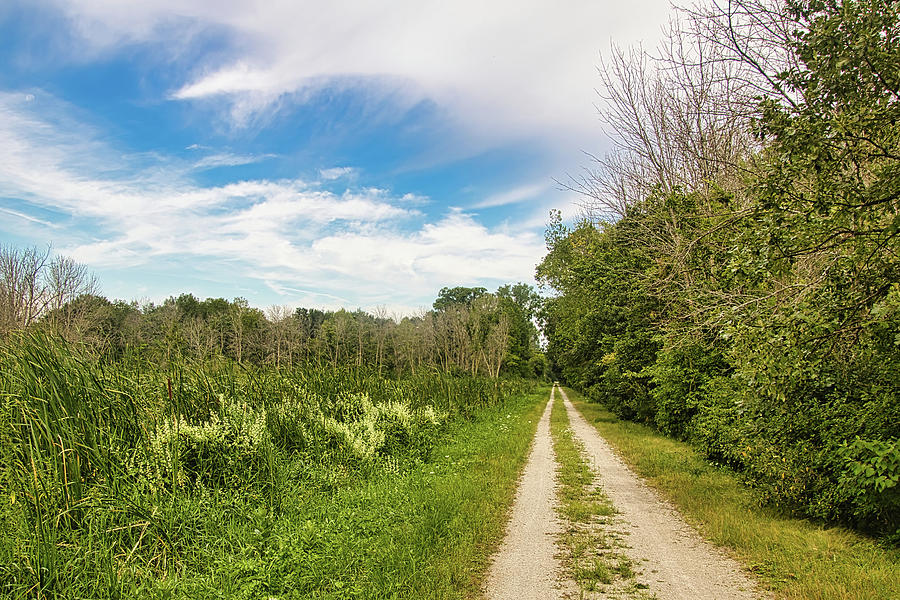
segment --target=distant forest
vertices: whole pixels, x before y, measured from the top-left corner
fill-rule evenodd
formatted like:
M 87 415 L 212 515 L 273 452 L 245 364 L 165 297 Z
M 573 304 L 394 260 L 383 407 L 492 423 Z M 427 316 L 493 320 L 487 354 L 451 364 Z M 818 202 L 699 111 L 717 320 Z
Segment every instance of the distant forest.
M 135 352 L 158 361 L 224 359 L 260 365 L 289 366 L 308 364 L 319 366 L 348 366 L 372 368 L 382 375 L 412 373 L 424 368 L 438 368 L 445 372 L 496 377 L 505 374 L 543 378 L 549 368 L 539 348 L 535 316 L 541 300 L 531 286 L 522 283 L 502 286 L 492 293 L 481 287 L 442 288 L 430 311 L 396 321 L 383 310 L 375 312 L 274 307 L 264 311 L 250 306 L 245 299 L 209 298 L 202 300 L 188 293 L 172 297 L 159 304 L 109 300 L 100 294 L 98 283 L 85 266 L 65 257 L 52 257 L 48 249 L 0 247 L 0 336 L 27 329 L 38 329 L 60 337 L 96 357 L 116 359 Z

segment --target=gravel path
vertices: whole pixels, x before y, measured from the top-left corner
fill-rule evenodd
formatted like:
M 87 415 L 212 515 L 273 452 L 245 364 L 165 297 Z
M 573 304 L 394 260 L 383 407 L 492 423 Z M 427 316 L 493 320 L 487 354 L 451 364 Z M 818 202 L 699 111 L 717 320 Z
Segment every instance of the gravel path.
M 606 442 L 570 403 L 564 392 L 560 389 L 574 435 L 582 442 L 595 471 L 599 476 L 599 483 L 618 511 L 626 533 L 625 542 L 629 548 L 624 549 L 642 573 L 636 580 L 647 585 L 659 600 L 737 600 L 766 598 L 743 572 L 739 564 L 704 540 L 688 525 L 674 509 L 641 481 L 614 453 Z
M 549 425 L 550 411 L 554 401 L 554 391 L 539 422 L 530 455 L 518 488 L 505 540 L 495 557 L 488 574 L 485 596 L 490 600 L 546 600 L 566 598 L 571 586 L 560 584 L 561 565 L 556 558 L 556 539 L 563 529 L 555 510 L 555 482 L 556 464 L 552 446 Z

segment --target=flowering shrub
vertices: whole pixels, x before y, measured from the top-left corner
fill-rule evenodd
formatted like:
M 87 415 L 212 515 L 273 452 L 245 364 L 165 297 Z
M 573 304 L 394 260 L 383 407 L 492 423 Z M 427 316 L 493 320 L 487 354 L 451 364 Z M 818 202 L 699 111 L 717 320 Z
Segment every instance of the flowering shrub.
M 377 457 L 394 456 L 405 454 L 426 458 L 437 433 L 448 416 L 429 405 L 413 411 L 406 403 L 395 401 L 373 403 L 366 394 L 347 397 L 347 417 L 343 420 L 327 416 L 323 418 L 323 429 L 330 446 L 341 450 L 355 460 L 364 461 Z
M 145 472 L 158 482 L 183 487 L 195 484 L 229 486 L 255 479 L 263 479 L 271 474 L 270 454 L 271 440 L 266 424 L 266 414 L 241 403 L 228 403 L 221 397 L 221 415 L 214 413 L 204 422 L 192 423 L 182 417 L 162 420 L 151 435 Z

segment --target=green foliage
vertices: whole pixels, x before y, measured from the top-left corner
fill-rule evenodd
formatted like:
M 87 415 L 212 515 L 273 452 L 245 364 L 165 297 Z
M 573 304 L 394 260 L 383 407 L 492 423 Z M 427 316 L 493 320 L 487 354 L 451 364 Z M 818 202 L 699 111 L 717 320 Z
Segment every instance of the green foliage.
M 632 247 L 622 244 L 621 232 L 634 221 L 627 217 L 618 226 L 599 230 L 585 221 L 569 232 L 558 229 L 548 255 L 538 268 L 539 281 L 567 293 L 545 302 L 542 322 L 544 334 L 548 337 L 548 354 L 564 379 L 590 391 L 592 397 L 600 399 L 624 418 L 651 420 L 653 416 L 647 368 L 652 365 L 659 345 L 655 330 L 661 304 L 641 287 L 640 274 L 650 263 Z
M 455 305 L 470 305 L 475 300 L 485 295 L 487 292 L 486 288 L 480 287 L 468 287 L 458 286 L 453 288 L 447 287 L 442 288 L 433 304 L 433 308 L 437 311 L 444 310 Z
M 777 50 L 797 61 L 768 79 L 773 88 L 760 100 L 751 123 L 759 146 L 748 150 L 741 177 L 724 180 L 728 193 L 711 180 L 693 189 L 675 189 L 651 179 L 643 183 L 656 191 L 630 205 L 618 221 L 599 225 L 584 222 L 569 230 L 557 219 L 547 232 L 548 253 L 537 270 L 539 280 L 559 293 L 545 302 L 541 317 L 555 374 L 623 418 L 650 423 L 670 435 L 691 441 L 714 461 L 740 470 L 762 501 L 784 509 L 882 534 L 896 531 L 896 491 L 878 486 L 892 481 L 891 452 L 900 433 L 900 285 L 900 67 L 898 3 L 881 0 L 841 2 L 801 2 L 773 8 L 793 28 Z M 749 48 L 751 55 L 773 49 Z
M 518 376 L 544 378 L 545 374 L 537 354 L 538 332 L 534 322 L 541 299 L 531 285 L 521 283 L 499 287 L 496 294 L 500 301 L 500 309 L 508 322 L 510 331 L 507 353 L 504 364 L 504 372 Z
M 652 376 L 652 388 L 651 395 L 655 410 L 654 421 L 662 432 L 680 439 L 686 439 L 696 416 L 701 412 L 707 413 L 716 401 L 709 398 L 708 386 L 715 388 L 717 384 L 711 383 L 714 377 L 728 371 L 728 364 L 720 349 L 714 344 L 700 338 L 682 340 L 680 346 L 674 346 L 659 354 L 655 363 L 650 369 Z
M 840 455 L 844 462 L 845 469 L 839 483 L 844 492 L 854 498 L 855 516 L 864 522 L 875 520 L 886 523 L 895 541 L 900 541 L 900 471 L 900 440 L 865 440 L 857 438 L 850 443 L 841 445 Z

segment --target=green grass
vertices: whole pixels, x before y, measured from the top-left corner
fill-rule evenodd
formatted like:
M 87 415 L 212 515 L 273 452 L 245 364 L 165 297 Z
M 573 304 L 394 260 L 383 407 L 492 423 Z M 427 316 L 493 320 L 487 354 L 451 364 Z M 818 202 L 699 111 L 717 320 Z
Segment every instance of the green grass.
M 646 592 L 639 589 L 631 560 L 620 551 L 623 543 L 613 521 L 616 512 L 610 500 L 595 483 L 595 477 L 584 455 L 583 446 L 572 434 L 566 412 L 561 399 L 557 399 L 551 410 L 550 427 L 558 468 L 558 482 L 559 512 L 567 523 L 561 546 L 563 561 L 581 593 L 597 590 L 618 594 L 623 593 L 635 598 L 646 597 Z
M 597 404 L 585 402 L 577 393 L 567 389 L 569 396 L 578 410 L 613 446 L 630 466 L 675 505 L 688 520 L 709 540 L 727 548 L 773 591 L 776 598 L 795 600 L 884 600 L 900 598 L 900 550 L 879 545 L 876 541 L 839 527 L 830 527 L 784 514 L 775 507 L 760 507 L 752 493 L 732 471 L 712 465 L 688 445 L 671 439 L 645 426 L 620 420 Z
M 302 484 L 293 489 L 281 515 L 275 517 L 264 513 L 248 516 L 221 506 L 203 545 L 213 550 L 199 555 L 176 582 L 157 585 L 151 596 L 195 597 L 261 598 L 460 598 L 477 596 L 490 555 L 502 540 L 507 513 L 546 395 L 546 389 L 497 408 L 482 410 L 473 422 L 462 422 L 445 443 L 434 448 L 434 460 L 397 473 L 388 472 L 342 487 L 333 494 L 305 496 Z
M 99 362 L 58 341 L 31 335 L 0 346 L 0 598 L 461 598 L 477 594 L 489 554 L 501 537 L 506 514 L 548 390 L 522 381 L 443 376 L 390 379 L 356 370 L 245 369 L 226 362 L 155 364 L 138 361 Z
M 355 598 L 462 598 L 478 596 L 489 557 L 502 540 L 507 514 L 548 391 L 544 389 L 477 412 L 473 419 L 454 422 L 426 461 L 400 462 L 362 478 L 336 467 L 335 485 L 329 490 L 308 480 L 310 465 L 298 464 L 302 457 L 277 465 L 281 498 L 278 510 L 273 510 L 267 496 L 248 489 L 238 491 L 209 489 L 175 497 L 162 497 L 147 525 L 138 521 L 133 539 L 157 549 L 137 557 L 103 547 L 103 532 L 81 531 L 81 536 L 57 540 L 56 568 L 67 583 L 50 593 L 15 585 L 15 573 L 6 572 L 6 597 L 125 598 L 297 598 L 336 599 Z M 98 512 L 91 526 L 105 529 L 104 514 L 110 524 L 117 522 L 113 513 L 127 511 L 127 499 L 119 499 Z

